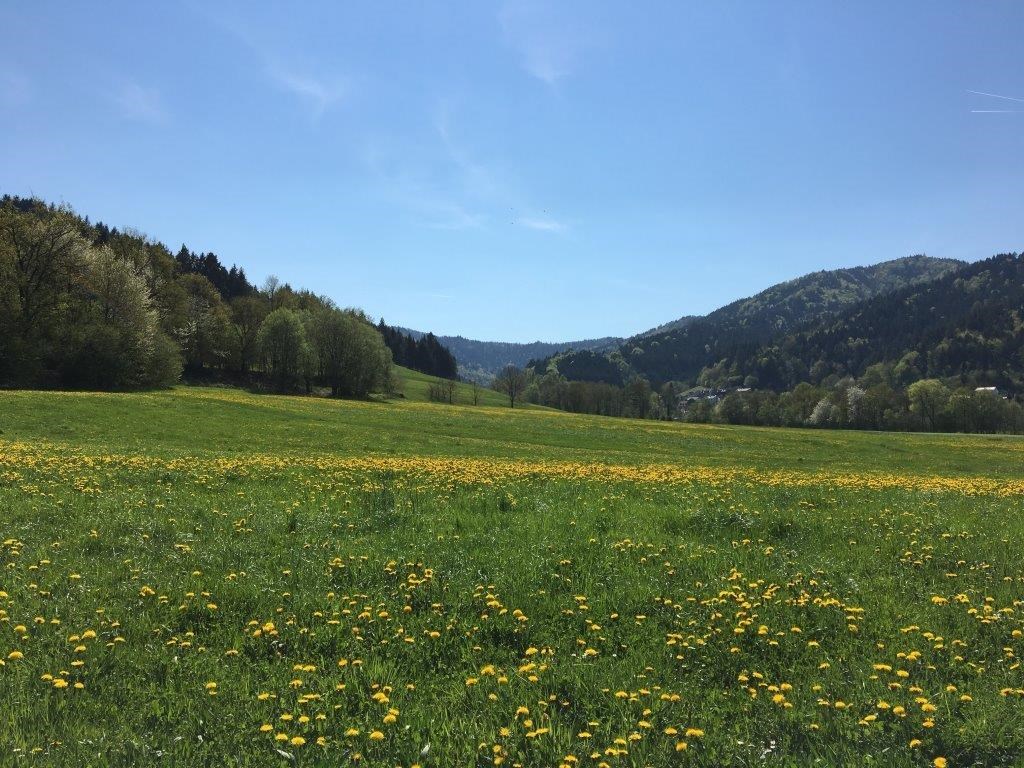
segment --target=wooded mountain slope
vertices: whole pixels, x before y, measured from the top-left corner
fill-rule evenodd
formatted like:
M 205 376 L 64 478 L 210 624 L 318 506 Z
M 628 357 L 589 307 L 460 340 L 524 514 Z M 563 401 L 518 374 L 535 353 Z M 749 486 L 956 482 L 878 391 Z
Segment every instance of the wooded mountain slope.
M 578 353 L 563 355 L 557 361 L 558 370 L 568 378 L 621 384 L 633 375 L 642 375 L 655 382 L 671 380 L 694 381 L 703 369 L 725 358 L 734 358 L 747 354 L 762 344 L 807 322 L 829 316 L 869 298 L 939 277 L 963 266 L 963 261 L 913 256 L 868 266 L 817 272 L 773 286 L 752 297 L 736 301 L 707 315 L 661 333 L 631 339 L 600 360 L 597 356 Z
M 550 356 L 570 350 L 613 349 L 623 340 L 617 336 L 565 342 L 542 342 L 520 343 L 476 340 L 458 336 L 437 336 L 438 341 L 452 353 L 458 361 L 459 373 L 463 378 L 484 382 L 488 381 L 505 366 L 512 365 L 523 367 L 531 360 Z M 423 332 L 401 327 L 402 331 L 417 339 L 424 336 Z
M 707 371 L 704 378 L 710 383 L 743 380 L 762 388 L 787 389 L 802 381 L 817 382 L 833 374 L 860 376 L 868 366 L 878 363 L 897 363 L 907 370 L 906 379 L 961 377 L 974 383 L 993 385 L 1019 391 L 1024 380 L 1024 256 L 1008 253 L 975 263 L 926 283 L 913 285 L 860 302 L 826 322 L 809 324 L 748 351 L 743 350 L 719 363 L 718 372 Z

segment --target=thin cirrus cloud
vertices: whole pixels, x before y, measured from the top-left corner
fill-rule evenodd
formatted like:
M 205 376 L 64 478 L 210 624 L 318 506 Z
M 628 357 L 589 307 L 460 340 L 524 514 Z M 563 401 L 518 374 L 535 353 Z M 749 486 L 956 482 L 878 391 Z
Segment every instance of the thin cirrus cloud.
M 1010 96 L 987 92 L 983 92 L 972 90 L 966 92 L 973 94 L 993 98 L 1015 102 L 1024 102 L 1024 98 Z M 1016 109 L 974 109 L 970 110 L 972 114 L 1007 114 L 1020 113 L 1024 110 Z
M 139 122 L 150 123 L 161 123 L 167 118 L 167 112 L 165 108 L 159 91 L 154 88 L 148 88 L 135 82 L 129 82 L 124 84 L 112 94 L 111 99 L 115 107 L 123 118 Z
M 968 90 L 968 93 L 989 97 L 1019 102 L 1024 102 L 1024 98 L 1002 95 L 993 93 L 983 92 L 972 90 Z
M 529 210 L 534 207 L 525 203 L 523 192 L 517 190 L 517 185 L 498 169 L 481 162 L 458 140 L 451 103 L 442 101 L 435 110 L 434 127 L 444 149 L 452 170 L 453 183 L 462 197 L 472 201 L 474 205 L 495 208 L 525 209 Z M 512 224 L 538 232 L 559 233 L 565 232 L 567 228 L 565 224 L 547 215 L 546 211 L 539 215 L 526 215 L 513 220 Z M 480 226 L 484 220 L 482 216 L 472 216 L 473 226 Z
M 258 61 L 258 66 L 254 69 L 261 73 L 267 83 L 292 96 L 307 108 L 314 122 L 318 121 L 325 113 L 342 102 L 351 90 L 349 78 L 340 76 L 325 77 L 312 74 L 308 66 L 301 66 L 300 62 L 309 59 L 302 52 L 280 40 L 273 34 L 273 26 L 260 26 L 247 14 L 232 14 L 227 9 L 196 5 L 197 12 L 211 24 L 239 44 Z
M 347 85 L 342 82 L 330 82 L 307 75 L 302 75 L 276 64 L 268 64 L 266 68 L 270 78 L 277 86 L 291 93 L 309 106 L 314 118 L 319 118 L 327 111 L 341 101 L 347 93 Z
M 565 224 L 552 218 L 545 216 L 526 216 L 518 219 L 516 222 L 519 226 L 529 229 L 542 232 L 559 233 L 565 232 L 567 228 Z
M 506 41 L 517 53 L 526 72 L 550 87 L 554 87 L 576 71 L 581 53 L 586 46 L 579 24 L 566 17 L 564 7 L 539 3 L 532 0 L 510 0 L 502 8 L 499 14 L 499 22 Z
M 420 148 L 414 154 L 400 144 L 384 147 L 376 142 L 364 153 L 364 162 L 378 192 L 391 204 L 405 209 L 418 225 L 437 230 L 457 231 L 483 229 L 491 218 L 485 211 L 493 208 L 505 193 L 489 168 L 473 158 L 457 140 L 453 130 L 450 106 L 443 101 L 435 111 L 432 126 L 443 151 L 443 163 L 424 162 Z
M 452 109 L 449 103 L 442 101 L 435 110 L 433 127 L 444 149 L 456 183 L 464 195 L 480 200 L 502 196 L 504 185 L 496 178 L 492 169 L 475 159 L 471 153 L 457 140 L 452 123 Z
M 471 209 L 446 190 L 444 185 L 413 163 L 408 163 L 377 146 L 371 146 L 364 152 L 363 162 L 377 192 L 390 205 L 402 208 L 420 225 L 431 229 L 456 231 L 482 228 L 486 222 L 486 216 Z
M 457 202 L 443 200 L 422 196 L 417 201 L 418 208 L 430 217 L 426 224 L 429 228 L 444 230 L 457 230 L 478 229 L 483 227 L 487 218 L 481 214 L 471 212 Z

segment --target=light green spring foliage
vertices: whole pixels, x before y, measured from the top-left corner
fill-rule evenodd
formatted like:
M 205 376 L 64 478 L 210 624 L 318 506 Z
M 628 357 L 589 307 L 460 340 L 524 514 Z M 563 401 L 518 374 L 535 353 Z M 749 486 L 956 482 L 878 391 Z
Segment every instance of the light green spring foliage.
M 430 383 L 405 373 L 406 399 L 361 402 L 249 395 L 219 388 L 131 394 L 0 393 L 0 687 L 0 737 L 5 761 L 21 765 L 259 765 L 481 766 L 844 765 L 1018 764 L 1024 757 L 1022 677 L 1021 439 L 786 431 L 611 420 L 544 411 L 415 402 Z

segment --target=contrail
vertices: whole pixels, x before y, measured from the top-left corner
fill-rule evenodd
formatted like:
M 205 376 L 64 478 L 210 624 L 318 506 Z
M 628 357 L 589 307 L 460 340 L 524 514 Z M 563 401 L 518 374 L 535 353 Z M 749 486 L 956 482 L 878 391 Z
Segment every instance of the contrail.
M 991 93 L 982 92 L 971 90 L 966 91 L 973 94 L 1020 102 L 1024 102 L 1024 98 L 1020 98 L 1002 95 Z
M 971 113 L 1020 113 L 1024 112 L 1024 110 L 970 110 Z

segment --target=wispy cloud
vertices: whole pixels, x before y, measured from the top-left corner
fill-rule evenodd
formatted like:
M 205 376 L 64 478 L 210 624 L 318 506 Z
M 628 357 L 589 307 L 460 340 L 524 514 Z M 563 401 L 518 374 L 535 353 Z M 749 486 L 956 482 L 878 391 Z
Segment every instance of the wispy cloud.
M 524 69 L 531 75 L 552 88 L 569 76 L 576 70 L 580 56 L 586 45 L 578 24 L 565 17 L 564 7 L 557 4 L 540 3 L 535 0 L 509 0 L 503 6 L 498 16 L 506 41 L 517 51 Z
M 528 198 L 513 174 L 498 163 L 481 161 L 482 150 L 466 140 L 451 102 L 441 101 L 435 107 L 432 120 L 434 146 L 427 140 L 417 144 L 414 151 L 400 144 L 387 146 L 381 138 L 376 138 L 364 154 L 364 161 L 378 193 L 405 209 L 424 227 L 441 230 L 471 230 L 506 224 L 545 233 L 565 233 L 569 227 Z
M 135 82 L 128 82 L 119 87 L 111 96 L 111 100 L 122 116 L 127 119 L 147 123 L 160 123 L 166 119 L 167 113 L 160 94 L 156 88 L 147 88 Z
M 255 25 L 251 14 L 232 14 L 217 5 L 196 5 L 197 12 L 248 50 L 258 62 L 257 70 L 275 87 L 292 95 L 309 109 L 314 122 L 318 121 L 324 114 L 344 100 L 351 90 L 351 79 L 334 72 L 324 74 L 321 67 L 310 67 L 308 54 L 285 43 L 274 31 L 273 24 Z
M 484 164 L 476 160 L 472 155 L 460 142 L 455 135 L 452 124 L 452 109 L 448 102 L 443 101 L 437 105 L 434 118 L 434 127 L 453 169 L 458 183 L 467 195 L 477 198 L 493 197 L 500 194 L 500 184 L 495 178 L 493 171 Z
M 493 201 L 501 196 L 499 185 L 492 173 L 485 165 L 475 160 L 456 138 L 450 105 L 442 100 L 434 111 L 432 126 L 441 152 L 424 155 L 419 147 L 415 156 L 409 156 L 406 152 L 382 149 L 378 143 L 365 154 L 365 160 L 379 191 L 412 214 L 421 225 L 433 229 L 454 231 L 480 229 L 488 225 L 491 216 L 484 211 L 494 207 Z
M 567 227 L 564 223 L 545 216 L 525 216 L 518 219 L 515 223 L 520 226 L 530 229 L 543 232 L 560 233 L 566 231 Z
M 393 147 L 384 148 L 378 140 L 363 157 L 380 193 L 412 213 L 422 225 L 434 229 L 468 230 L 506 223 L 534 231 L 560 234 L 568 231 L 569 226 L 531 202 L 513 176 L 499 164 L 482 162 L 479 158 L 481 152 L 464 139 L 451 102 L 441 100 L 435 107 L 432 124 L 441 152 L 425 155 L 420 147 L 415 155 Z
M 434 197 L 419 197 L 417 201 L 418 207 L 432 217 L 425 225 L 433 229 L 450 230 L 459 230 L 478 229 L 483 227 L 486 221 L 486 215 L 471 212 L 459 203 L 438 199 Z
M 526 197 L 514 182 L 493 168 L 481 162 L 458 140 L 454 126 L 451 105 L 443 101 L 436 110 L 434 125 L 455 172 L 456 181 L 464 196 L 480 204 L 512 211 L 529 210 L 536 208 L 525 201 Z M 545 210 L 542 214 L 529 213 L 512 219 L 512 224 L 540 232 L 560 233 L 567 230 L 567 225 L 548 215 Z
M 364 160 L 378 193 L 413 215 L 421 225 L 437 230 L 462 230 L 479 229 L 485 225 L 487 217 L 481 213 L 472 210 L 445 189 L 443 184 L 421 168 L 411 163 L 404 164 L 376 147 L 371 147 L 364 155 Z
M 342 100 L 347 90 L 346 83 L 336 82 L 331 83 L 308 75 L 302 75 L 284 68 L 279 64 L 267 62 L 266 68 L 269 77 L 280 87 L 296 96 L 308 104 L 312 110 L 312 114 L 315 119 L 320 117 L 330 108 Z
M 1002 95 L 993 93 L 981 92 L 973 90 L 968 90 L 967 92 L 972 94 L 995 98 L 1019 102 L 1024 102 L 1024 98 Z
M 967 93 L 998 99 L 1024 103 L 1024 98 L 971 90 L 967 90 Z M 976 114 L 1011 114 L 1024 112 L 1024 110 L 1016 109 L 972 109 L 969 113 Z

